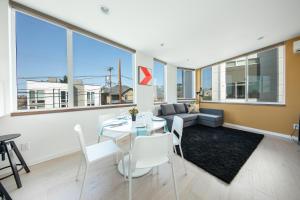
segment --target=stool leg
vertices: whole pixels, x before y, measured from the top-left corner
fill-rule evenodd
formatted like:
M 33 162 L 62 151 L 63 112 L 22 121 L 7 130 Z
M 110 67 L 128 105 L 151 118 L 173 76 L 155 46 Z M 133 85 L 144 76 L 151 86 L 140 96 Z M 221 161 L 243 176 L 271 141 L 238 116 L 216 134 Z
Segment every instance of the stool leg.
M 16 183 L 18 188 L 21 188 L 22 186 L 21 182 L 17 168 L 17 166 L 15 162 L 14 161 L 12 151 L 8 151 L 7 145 L 5 145 L 5 150 L 7 154 L 7 156 L 9 160 L 10 166 L 14 176 Z
M 21 154 L 18 149 L 17 146 L 14 141 L 10 141 L 10 144 L 13 150 L 21 163 L 27 173 L 31 172 L 30 171 L 30 170 L 27 165 Z
M 0 181 L 0 194 L 3 195 L 4 199 L 7 200 L 12 200 L 12 199 L 4 187 Z

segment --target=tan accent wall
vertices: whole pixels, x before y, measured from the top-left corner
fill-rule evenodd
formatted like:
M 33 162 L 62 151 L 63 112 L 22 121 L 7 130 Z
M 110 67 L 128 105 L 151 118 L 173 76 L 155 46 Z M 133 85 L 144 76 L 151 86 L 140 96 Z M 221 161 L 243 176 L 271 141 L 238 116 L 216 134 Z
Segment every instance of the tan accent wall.
M 293 42 L 300 39 L 300 35 L 299 37 L 289 40 L 285 42 L 285 46 L 286 56 L 285 54 L 286 61 L 285 65 L 286 69 L 286 83 L 286 103 L 284 106 L 264 105 L 235 104 L 215 103 L 207 103 L 201 102 L 200 105 L 201 108 L 208 108 L 223 109 L 225 113 L 225 122 L 249 127 L 270 131 L 286 134 L 291 134 L 293 130 L 293 124 L 298 123 L 300 112 L 300 54 L 293 54 Z M 198 69 L 196 72 L 196 87 L 197 91 L 199 91 L 201 80 L 200 81 L 201 74 L 200 76 L 201 71 Z

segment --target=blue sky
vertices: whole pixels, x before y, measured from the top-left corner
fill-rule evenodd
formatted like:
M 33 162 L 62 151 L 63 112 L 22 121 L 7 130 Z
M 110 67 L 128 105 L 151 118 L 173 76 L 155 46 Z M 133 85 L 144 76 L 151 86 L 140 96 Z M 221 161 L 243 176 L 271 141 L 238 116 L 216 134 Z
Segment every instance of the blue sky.
M 30 77 L 31 81 L 35 77 L 39 77 L 34 80 L 46 80 L 46 77 L 57 77 L 61 78 L 67 74 L 66 39 L 66 29 L 29 16 L 19 12 L 16 12 L 16 29 L 17 51 L 17 67 L 18 89 L 25 89 L 25 81 L 21 77 Z M 76 33 L 74 33 L 73 36 L 74 77 L 83 76 L 96 76 L 98 78 L 83 79 L 84 83 L 89 84 L 99 84 L 103 85 L 105 81 L 105 77 L 98 77 L 108 75 L 107 68 L 111 67 L 115 68 L 111 74 L 115 75 L 112 79 L 113 83 L 117 83 L 117 74 L 118 60 L 121 59 L 122 63 L 122 75 L 126 77 L 132 78 L 133 74 L 132 69 L 133 61 L 132 54 L 130 53 Z M 131 86 L 133 85 L 132 80 L 127 78 L 123 78 L 122 83 Z
M 203 68 L 202 73 L 202 84 L 201 84 L 203 89 L 211 89 L 212 87 L 212 68 L 210 67 L 205 67 L 207 68 Z
M 154 63 L 153 76 L 155 73 L 155 77 L 153 77 L 154 81 L 153 79 L 153 84 L 160 86 L 163 86 L 164 84 L 164 73 L 162 73 L 164 69 L 164 64 L 156 61 L 154 61 Z

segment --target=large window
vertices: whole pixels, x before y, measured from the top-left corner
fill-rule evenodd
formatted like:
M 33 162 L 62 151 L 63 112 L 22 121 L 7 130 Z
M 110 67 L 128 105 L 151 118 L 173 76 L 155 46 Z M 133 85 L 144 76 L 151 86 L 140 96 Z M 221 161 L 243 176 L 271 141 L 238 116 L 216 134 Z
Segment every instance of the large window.
M 177 98 L 180 99 L 191 99 L 195 98 L 195 71 L 181 68 L 177 68 Z
M 133 53 L 113 46 L 96 39 L 86 36 L 64 27 L 42 19 L 31 16 L 19 11 L 15 11 L 16 47 L 16 66 L 17 88 L 17 110 L 44 109 L 74 107 L 97 106 L 112 104 L 133 103 Z
M 279 46 L 277 47 L 251 54 L 216 65 L 210 67 L 206 67 L 201 70 L 202 101 L 208 101 L 235 102 L 262 103 L 284 103 L 284 46 Z
M 24 14 L 20 12 L 16 12 L 16 54 L 17 88 L 18 109 L 20 110 L 50 108 L 58 108 L 61 95 L 60 90 L 67 90 L 67 79 L 63 79 L 67 74 L 67 64 L 66 53 L 67 55 L 66 29 L 32 17 Z
M 157 102 L 164 102 L 165 100 L 165 86 L 164 82 L 165 68 L 165 64 L 161 62 L 154 60 L 153 76 L 154 82 L 153 81 L 154 91 L 154 101 Z
M 74 67 L 73 73 L 74 75 L 74 106 L 95 106 L 111 104 L 133 103 L 133 83 L 132 76 L 133 78 L 132 69 L 133 65 L 132 60 L 132 54 L 126 51 L 114 47 L 97 40 L 91 38 L 78 33 L 73 33 L 73 43 L 74 55 L 73 53 Z M 92 98 L 94 99 L 90 104 Z

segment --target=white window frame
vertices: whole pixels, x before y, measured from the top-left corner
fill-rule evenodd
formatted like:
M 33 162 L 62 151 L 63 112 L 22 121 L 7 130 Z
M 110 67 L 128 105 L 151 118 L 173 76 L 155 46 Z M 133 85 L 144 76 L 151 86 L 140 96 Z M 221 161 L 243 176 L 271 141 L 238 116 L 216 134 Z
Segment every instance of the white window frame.
M 259 51 L 253 52 L 252 52 L 246 55 L 240 56 L 242 57 L 246 56 L 246 60 L 245 75 L 246 75 L 245 80 L 245 99 L 232 99 L 226 98 L 226 94 L 224 100 L 221 100 L 220 94 L 219 96 L 219 100 L 203 100 L 201 97 L 201 102 L 208 103 L 216 103 L 237 104 L 241 104 L 268 105 L 275 105 L 282 106 L 286 105 L 286 57 L 286 53 L 285 48 L 287 47 L 283 44 L 275 46 Z M 283 84 L 282 90 L 283 88 L 283 94 L 282 101 L 280 102 L 255 102 L 248 98 L 248 85 L 249 87 L 248 78 L 248 56 L 252 54 L 261 52 L 276 48 L 280 48 L 278 47 L 282 47 L 283 63 L 282 61 L 283 66 L 282 77 L 281 76 L 284 86 Z M 219 63 L 218 65 L 219 77 L 219 95 L 221 91 L 221 85 L 220 76 L 221 76 L 220 69 L 220 65 L 223 63 Z M 212 66 L 207 66 L 200 69 L 201 70 L 207 67 L 211 67 L 216 65 L 211 65 Z M 225 94 L 226 92 L 226 84 L 225 86 Z M 199 83 L 202 85 L 202 82 Z
M 73 61 L 73 33 L 78 33 L 85 36 L 97 41 L 101 42 L 122 50 L 123 51 L 130 52 L 132 56 L 132 80 L 133 98 L 133 102 L 127 105 L 133 105 L 136 104 L 136 94 L 135 96 L 136 88 L 136 78 L 135 73 L 136 53 L 130 51 L 125 48 L 122 48 L 112 43 L 107 42 L 91 36 L 63 25 L 59 23 L 56 23 L 43 17 L 41 17 L 30 12 L 25 11 L 10 7 L 10 48 L 11 52 L 10 61 L 10 93 L 12 104 L 10 109 L 12 113 L 18 113 L 36 111 L 59 110 L 77 108 L 88 108 L 91 106 L 74 107 L 74 96 L 73 79 L 74 81 L 73 72 L 74 68 Z M 65 29 L 66 31 L 66 36 L 67 50 L 66 54 L 67 62 L 68 87 L 68 92 L 67 106 L 63 108 L 38 109 L 32 110 L 28 109 L 24 110 L 18 110 L 18 103 L 17 92 L 18 94 L 17 85 L 17 73 L 16 75 L 17 70 L 16 59 L 17 58 L 16 53 L 16 12 L 24 13 L 24 14 L 37 19 L 45 22 Z M 112 106 L 112 105 L 101 105 L 101 99 L 100 102 L 100 106 L 92 106 L 95 107 L 103 107 Z M 112 104 L 114 106 L 123 105 L 127 104 Z
M 193 100 L 191 101 L 196 100 L 196 86 L 195 88 L 196 82 L 196 73 L 194 69 L 190 69 L 179 67 L 177 67 L 176 74 L 176 79 L 177 77 L 177 71 L 178 69 L 182 69 L 183 71 L 182 84 L 183 82 L 183 97 L 181 98 L 177 96 L 177 93 L 176 96 L 178 101 L 184 101 L 189 100 L 187 101 Z M 184 85 L 185 81 L 184 71 L 192 71 L 193 73 L 193 79 L 192 88 L 193 96 L 194 97 L 190 98 L 185 97 Z M 176 81 L 176 93 L 177 91 L 177 79 Z
M 154 97 L 154 103 L 157 104 L 161 104 L 166 102 L 166 92 L 167 94 L 166 89 L 167 89 L 166 84 L 166 67 L 167 63 L 166 63 L 154 58 L 153 61 L 153 71 L 154 73 L 155 63 L 156 62 L 163 64 L 163 74 L 164 72 L 163 76 L 164 80 L 163 79 L 164 93 L 164 97 L 162 101 L 157 101 Z M 153 85 L 154 87 L 154 84 Z

